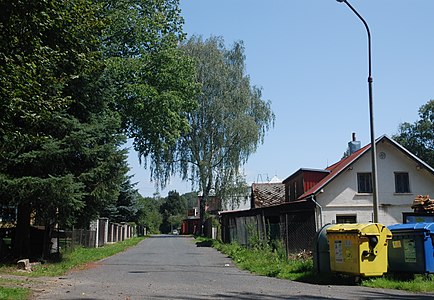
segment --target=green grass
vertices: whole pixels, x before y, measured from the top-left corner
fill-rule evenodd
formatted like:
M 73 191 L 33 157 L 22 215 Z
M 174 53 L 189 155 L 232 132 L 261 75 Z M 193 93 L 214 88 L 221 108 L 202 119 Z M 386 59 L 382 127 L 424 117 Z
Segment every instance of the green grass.
M 136 237 L 120 242 L 98 248 L 75 248 L 62 254 L 62 261 L 54 263 L 49 263 L 33 266 L 32 271 L 28 273 L 17 270 L 15 265 L 0 265 L 0 274 L 20 275 L 15 278 L 22 278 L 46 276 L 60 276 L 73 269 L 84 269 L 88 263 L 97 261 L 123 251 L 132 246 L 136 245 L 144 239 L 144 237 Z M 33 291 L 29 288 L 23 288 L 23 280 L 0 278 L 0 299 L 23 300 L 28 299 Z M 27 284 L 31 286 L 31 281 L 26 280 Z
M 18 280 L 10 279 L 0 278 L 0 299 L 23 300 L 28 299 L 31 293 L 31 290 L 27 288 L 21 287 L 16 287 L 22 285 L 22 281 Z
M 428 275 L 410 275 L 406 277 L 389 274 L 378 278 L 365 278 L 357 284 L 354 277 L 330 273 L 331 274 L 318 274 L 313 270 L 313 260 L 305 255 L 294 255 L 288 259 L 280 247 L 276 247 L 262 246 L 258 246 L 250 248 L 243 247 L 237 244 L 223 244 L 217 241 L 202 238 L 198 238 L 197 241 L 202 244 L 206 244 L 215 248 L 221 252 L 229 256 L 239 268 L 250 271 L 253 273 L 260 275 L 316 284 L 328 284 L 351 285 L 359 284 L 363 286 L 378 288 L 399 289 L 414 292 L 434 292 L 434 274 Z
M 0 267 L 0 273 L 12 274 L 17 275 L 33 277 L 48 276 L 59 276 L 64 274 L 68 271 L 75 268 L 84 268 L 87 263 L 94 262 L 123 251 L 128 248 L 137 244 L 145 238 L 141 237 L 136 237 L 117 243 L 108 245 L 98 248 L 85 248 L 79 247 L 62 254 L 62 260 L 59 262 L 36 265 L 32 267 L 32 272 L 28 273 L 17 271 L 15 265 L 4 265 Z
M 379 278 L 366 279 L 362 281 L 362 285 L 365 286 L 379 288 L 397 289 L 415 292 L 434 292 L 434 274 L 426 275 L 417 274 L 413 276 L 408 276 L 408 278 L 402 278 L 388 274 L 383 277 Z
M 24 288 L 16 288 L 0 287 L 0 299 L 17 300 L 24 300 L 29 298 L 31 291 L 31 290 Z
M 57 263 L 51 263 L 38 265 L 34 267 L 32 272 L 27 275 L 37 277 L 42 276 L 59 276 L 64 274 L 71 269 L 79 268 L 84 268 L 87 263 L 94 262 L 123 251 L 130 247 L 135 245 L 142 241 L 144 237 L 136 237 L 117 243 L 108 245 L 98 248 L 76 248 L 72 251 L 68 252 L 64 254 L 61 261 Z
M 271 247 L 265 246 L 259 246 L 248 249 L 237 244 L 223 244 L 213 240 L 212 246 L 221 252 L 229 256 L 241 269 L 248 270 L 256 274 L 260 275 L 285 279 L 296 280 L 309 277 L 312 272 L 313 266 L 312 260 L 308 258 L 286 260 L 284 252 L 277 247 L 277 249 L 273 251 Z

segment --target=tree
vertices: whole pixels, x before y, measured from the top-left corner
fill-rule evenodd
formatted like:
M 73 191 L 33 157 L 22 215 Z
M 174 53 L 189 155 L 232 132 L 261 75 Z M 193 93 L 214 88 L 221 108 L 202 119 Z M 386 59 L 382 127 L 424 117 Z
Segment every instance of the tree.
M 2 204 L 18 206 L 16 233 L 14 240 L 14 255 L 21 257 L 29 255 L 30 215 L 35 212 L 37 221 L 49 228 L 57 222 L 64 226 L 80 221 L 84 224 L 97 215 L 101 208 L 116 199 L 120 184 L 126 171 L 125 164 L 125 151 L 118 149 L 125 139 L 120 133 L 120 119 L 118 114 L 110 110 L 106 98 L 101 96 L 102 83 L 100 79 L 105 66 L 100 53 L 102 23 L 100 4 L 88 1 L 49 1 L 3 1 L 0 5 L 0 54 L 1 65 L 0 74 L 1 112 L 3 117 L 0 125 L 0 198 Z
M 105 74 L 107 88 L 106 93 L 112 96 L 116 101 L 115 109 L 120 112 L 123 118 L 123 126 L 127 135 L 134 140 L 133 147 L 144 160 L 146 168 L 148 160 L 152 176 L 164 185 L 170 174 L 161 168 L 161 161 L 166 154 L 170 146 L 174 144 L 180 134 L 188 130 L 188 124 L 185 113 L 194 109 L 196 104 L 193 96 L 196 90 L 194 79 L 194 69 L 191 59 L 182 53 L 177 45 L 186 37 L 182 31 L 183 20 L 180 15 L 179 0 L 111 0 L 105 1 L 105 10 L 110 22 L 108 27 L 104 32 L 104 56 L 107 60 L 107 67 Z
M 190 192 L 182 195 L 182 197 L 186 199 L 187 204 L 187 208 L 189 209 L 193 209 L 193 208 L 197 207 L 198 203 L 198 193 L 196 192 Z
M 205 204 L 212 190 L 219 199 L 224 198 L 225 194 L 235 186 L 244 188 L 243 179 L 239 172 L 240 168 L 263 141 L 265 134 L 273 123 L 275 117 L 270 107 L 270 102 L 262 100 L 261 90 L 255 86 L 251 86 L 250 79 L 245 73 L 245 62 L 244 47 L 242 41 L 234 43 L 231 49 L 225 49 L 223 37 L 212 37 L 204 41 L 201 37 L 193 37 L 180 47 L 184 52 L 195 60 L 196 72 L 196 81 L 201 87 L 201 93 L 196 97 L 200 107 L 188 114 L 190 130 L 182 135 L 174 148 L 167 167 L 179 172 L 183 179 L 192 179 L 194 184 L 197 184 L 203 196 L 200 205 L 200 217 L 203 225 L 205 214 Z
M 137 183 L 131 183 L 131 179 L 133 176 L 126 175 L 123 183 L 121 184 L 119 194 L 117 198 L 116 202 L 109 206 L 106 206 L 104 210 L 101 215 L 109 218 L 113 222 L 121 223 L 122 222 L 133 222 L 137 223 L 138 219 L 138 212 L 140 207 L 138 202 L 140 197 L 141 197 L 137 189 L 134 188 Z
M 180 134 L 189 128 L 185 113 L 196 106 L 191 96 L 194 92 L 193 69 L 190 59 L 181 53 L 177 46 L 183 36 L 177 0 L 124 0 L 14 1 L 0 3 L 0 105 L 0 190 L 1 204 L 18 206 L 17 230 L 14 242 L 15 256 L 27 256 L 29 248 L 29 226 L 31 213 L 36 212 L 39 220 L 47 226 L 58 221 L 62 226 L 71 225 L 85 226 L 118 198 L 120 186 L 127 171 L 125 163 L 126 153 L 119 148 L 125 141 L 123 133 L 134 138 L 134 145 L 143 157 L 151 159 L 151 168 L 156 176 L 164 178 L 167 174 L 159 168 L 161 159 Z
M 139 207 L 138 216 L 138 225 L 146 227 L 149 233 L 160 233 L 160 227 L 162 223 L 162 216 L 160 212 L 161 199 L 156 197 L 155 198 L 147 197 L 144 198 L 140 196 L 138 200 Z
M 432 166 L 434 166 L 434 100 L 430 100 L 424 105 L 419 108 L 419 115 L 420 119 L 412 124 L 405 122 L 400 125 L 399 132 L 392 137 L 395 140 L 414 154 L 427 163 Z
M 169 233 L 171 230 L 180 226 L 183 219 L 185 218 L 187 209 L 187 203 L 186 199 L 180 196 L 178 192 L 174 191 L 170 191 L 165 201 L 160 208 L 160 212 L 162 215 L 162 222 L 160 226 L 160 231 L 164 233 Z

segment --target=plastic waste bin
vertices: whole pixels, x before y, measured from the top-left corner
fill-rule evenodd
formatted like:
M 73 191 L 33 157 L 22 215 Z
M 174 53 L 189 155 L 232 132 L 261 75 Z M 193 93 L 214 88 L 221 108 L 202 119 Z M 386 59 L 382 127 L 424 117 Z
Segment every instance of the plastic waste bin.
M 337 224 L 327 228 L 327 237 L 330 247 L 330 267 L 332 272 L 344 273 L 353 275 L 366 277 L 373 276 L 381 276 L 387 272 L 387 245 L 392 236 L 391 232 L 385 225 L 377 223 L 370 223 L 366 224 Z
M 318 273 L 331 273 L 330 266 L 330 257 L 329 244 L 327 238 L 327 234 L 326 229 L 333 225 L 331 224 L 326 224 L 317 232 L 314 239 L 313 252 L 313 260 L 314 270 Z
M 407 223 L 405 224 L 399 224 L 388 226 L 393 235 L 391 243 L 389 243 L 388 248 L 389 272 L 410 273 L 434 273 L 434 223 Z

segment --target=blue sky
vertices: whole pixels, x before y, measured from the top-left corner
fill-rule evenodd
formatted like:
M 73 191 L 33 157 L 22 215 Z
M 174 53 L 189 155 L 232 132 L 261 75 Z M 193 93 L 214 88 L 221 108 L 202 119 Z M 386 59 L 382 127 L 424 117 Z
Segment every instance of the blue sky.
M 364 145 L 370 142 L 369 122 L 367 36 L 364 26 L 354 13 L 344 4 L 333 0 L 273 0 L 269 1 L 245 0 L 181 0 L 182 15 L 185 20 L 184 30 L 189 36 L 200 35 L 206 38 L 212 35 L 223 37 L 228 48 L 236 41 L 242 40 L 245 46 L 246 68 L 252 84 L 262 88 L 263 98 L 272 102 L 272 109 L 276 116 L 275 127 L 268 132 L 264 142 L 243 168 L 248 182 L 256 182 L 276 176 L 283 180 L 300 168 L 324 168 L 341 159 L 353 131 Z M 417 121 L 419 107 L 434 98 L 434 0 L 349 0 L 369 25 L 372 37 L 372 64 L 375 132 L 377 137 L 386 134 L 390 136 L 396 133 L 400 123 Z M 155 191 L 154 184 L 149 179 L 149 173 L 138 165 L 137 155 L 131 151 L 129 159 L 130 167 L 140 193 L 145 196 L 151 196 Z M 167 196 L 168 191 L 173 190 L 183 193 L 191 191 L 191 184 L 173 177 L 167 189 L 160 191 L 162 196 Z

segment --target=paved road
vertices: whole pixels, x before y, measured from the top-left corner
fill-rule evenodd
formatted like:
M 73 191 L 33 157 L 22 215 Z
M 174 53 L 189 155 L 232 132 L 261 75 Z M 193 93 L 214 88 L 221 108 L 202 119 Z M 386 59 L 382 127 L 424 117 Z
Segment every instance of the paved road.
M 248 272 L 239 270 L 235 267 L 232 261 L 212 248 L 202 247 L 197 247 L 191 238 L 179 236 L 155 236 L 145 240 L 135 247 L 125 252 L 101 261 L 82 271 L 71 272 L 66 276 L 52 281 L 52 288 L 38 295 L 37 299 L 120 299 L 124 300 L 143 299 L 276 299 L 400 299 L 433 299 L 434 295 L 416 294 L 392 290 L 374 289 L 356 286 L 338 286 L 314 285 L 253 275 Z

